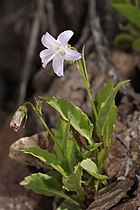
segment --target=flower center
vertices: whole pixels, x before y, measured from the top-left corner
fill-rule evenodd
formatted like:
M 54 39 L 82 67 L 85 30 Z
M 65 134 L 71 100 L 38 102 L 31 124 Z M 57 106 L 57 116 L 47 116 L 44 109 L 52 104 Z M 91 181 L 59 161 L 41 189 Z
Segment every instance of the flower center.
M 65 47 L 63 46 L 59 46 L 59 52 L 62 54 L 60 55 L 65 55 Z

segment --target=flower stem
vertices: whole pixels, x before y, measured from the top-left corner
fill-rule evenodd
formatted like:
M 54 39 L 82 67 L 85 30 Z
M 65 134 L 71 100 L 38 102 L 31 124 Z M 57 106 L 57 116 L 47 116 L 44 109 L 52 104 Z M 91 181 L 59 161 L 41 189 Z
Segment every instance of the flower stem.
M 94 103 L 90 89 L 91 88 L 86 87 L 87 91 L 91 104 L 93 112 L 95 116 L 96 122 L 98 120 L 98 116 L 96 108 Z
M 59 147 L 60 147 L 58 143 L 55 138 L 55 137 L 45 122 L 41 115 L 37 110 L 34 105 L 30 102 L 26 101 L 28 102 L 25 102 L 24 106 L 29 105 L 30 105 L 38 117 L 42 123 L 45 129 L 46 129 L 53 140 L 57 145 Z
M 96 122 L 98 119 L 98 115 L 93 99 L 92 94 L 90 89 L 90 85 L 87 73 L 86 65 L 84 55 L 84 47 L 82 53 L 82 57 L 81 59 L 77 61 L 78 66 L 80 70 L 82 77 L 84 83 L 89 97 L 91 104 L 93 113 L 95 117 Z

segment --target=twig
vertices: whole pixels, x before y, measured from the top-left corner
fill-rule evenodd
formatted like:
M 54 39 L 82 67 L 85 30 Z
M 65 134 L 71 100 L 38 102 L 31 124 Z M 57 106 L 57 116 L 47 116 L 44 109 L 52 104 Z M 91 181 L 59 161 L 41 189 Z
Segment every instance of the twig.
M 115 82 L 121 81 L 122 79 L 120 74 L 119 73 L 119 72 L 113 63 L 112 64 L 110 52 L 109 50 L 108 43 L 107 39 L 103 33 L 99 18 L 97 12 L 97 1 L 89 0 L 89 9 L 90 27 L 93 39 L 95 44 L 96 50 L 98 57 L 98 65 L 100 70 L 103 74 L 102 77 L 104 78 L 99 81 L 103 82 L 106 75 L 107 74 L 113 75 L 115 79 Z M 121 90 L 121 92 L 125 95 L 131 96 L 135 101 L 135 103 L 140 104 L 140 95 L 135 93 L 133 89 L 130 84 L 125 84 Z M 102 4 L 104 4 L 107 2 L 104 0 L 104 1 L 102 0 Z M 98 86 L 100 86 L 101 85 L 98 80 Z
M 22 71 L 23 76 L 22 77 L 22 81 L 20 86 L 19 95 L 19 99 L 18 101 L 19 105 L 24 103 L 26 95 L 27 85 L 29 78 L 31 74 L 32 69 L 31 67 L 32 63 L 35 53 L 35 51 L 37 43 L 37 39 L 39 32 L 39 20 L 37 14 L 35 14 L 34 20 L 32 26 L 30 35 L 29 44 L 27 48 L 26 56 L 24 64 Z
M 84 26 L 80 37 L 79 40 L 75 46 L 77 49 L 83 46 L 88 38 L 90 33 L 89 24 L 88 26 L 88 21 L 87 19 L 85 26 Z
M 13 23 L 16 23 L 17 19 L 18 21 L 22 18 L 26 16 L 24 15 L 27 14 L 27 11 L 29 7 L 29 5 L 27 6 L 25 6 L 18 10 L 18 11 L 8 15 L 2 18 L 1 19 L 0 24 L 0 28 L 7 27 L 5 26 L 9 25 Z
M 57 31 L 57 28 L 55 18 L 54 5 L 52 1 L 53 0 L 47 0 L 46 5 L 48 17 L 48 21 L 50 28 L 49 29 L 50 33 L 55 35 Z
M 90 24 L 90 28 L 95 45 L 96 50 L 98 58 L 98 65 L 102 73 L 104 74 L 108 73 L 112 75 L 113 74 L 115 78 L 115 82 L 116 81 L 120 80 L 120 76 L 116 68 L 113 64 L 111 60 L 110 52 L 108 46 L 108 42 L 104 34 L 103 33 L 101 26 L 99 17 L 98 16 L 96 6 L 97 8 L 96 2 L 98 1 L 89 0 L 89 12 Z

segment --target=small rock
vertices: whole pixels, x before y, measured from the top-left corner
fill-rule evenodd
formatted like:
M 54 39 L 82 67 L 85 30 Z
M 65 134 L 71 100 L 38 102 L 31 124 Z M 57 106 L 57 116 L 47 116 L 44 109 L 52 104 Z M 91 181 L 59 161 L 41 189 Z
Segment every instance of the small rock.
M 38 207 L 37 206 L 36 202 L 28 198 L 23 196 L 19 196 L 15 198 L 6 197 L 2 197 L 1 195 L 0 200 L 0 210 L 34 210 Z

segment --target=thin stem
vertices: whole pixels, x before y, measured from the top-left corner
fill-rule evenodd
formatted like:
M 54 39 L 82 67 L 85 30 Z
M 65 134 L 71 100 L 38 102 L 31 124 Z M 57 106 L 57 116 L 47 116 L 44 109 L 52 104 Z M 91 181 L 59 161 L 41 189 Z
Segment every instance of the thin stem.
M 82 188 L 81 187 L 78 191 L 78 193 L 80 197 L 84 204 L 85 199 L 85 195 Z
M 88 94 L 91 104 L 93 112 L 95 116 L 96 122 L 98 120 L 98 116 L 96 108 L 94 103 L 90 89 L 87 87 L 86 87 Z
M 98 120 L 98 114 L 93 100 L 92 95 L 90 88 L 90 85 L 87 73 L 86 65 L 84 55 L 84 48 L 83 46 L 82 57 L 81 59 L 77 61 L 77 63 L 79 67 L 82 77 L 84 83 L 89 97 L 91 103 L 92 109 L 93 112 L 95 117 L 96 121 Z
M 29 105 L 30 105 L 35 112 L 38 117 L 42 123 L 45 128 L 46 129 L 53 140 L 57 145 L 59 147 L 60 149 L 60 147 L 53 134 L 49 128 L 40 114 L 32 103 L 27 101 L 28 102 L 25 102 L 24 106 Z

